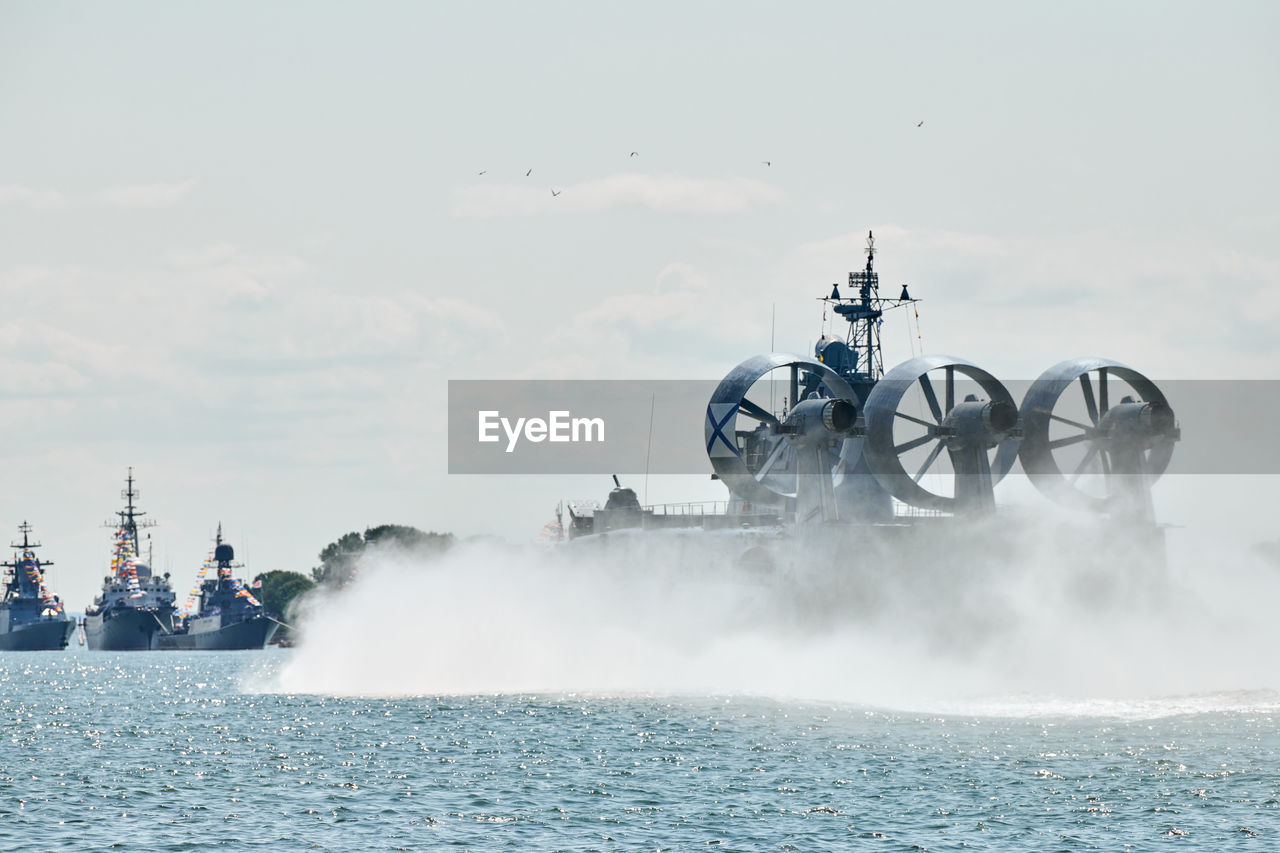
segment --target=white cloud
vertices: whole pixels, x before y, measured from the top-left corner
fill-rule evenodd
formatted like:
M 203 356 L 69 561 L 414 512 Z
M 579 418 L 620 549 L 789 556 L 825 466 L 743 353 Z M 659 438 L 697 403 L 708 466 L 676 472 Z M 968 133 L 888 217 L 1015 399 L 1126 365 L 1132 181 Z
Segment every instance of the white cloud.
M 5 185 L 0 187 L 0 203 L 10 203 L 38 209 L 46 209 L 62 207 L 66 205 L 66 196 L 59 191 L 45 188 L 34 188 L 18 185 Z
M 8 396 L 19 395 L 39 396 L 81 392 L 88 387 L 88 379 L 75 367 L 65 363 L 58 363 L 45 360 L 37 361 L 16 358 L 9 354 L 2 354 L 0 358 L 0 394 Z M 4 412 L 6 423 L 16 415 L 11 407 Z M 23 410 L 20 416 L 29 417 L 31 412 Z
M 330 399 L 345 388 L 364 391 L 405 376 L 420 363 L 442 364 L 507 345 L 504 320 L 488 307 L 457 298 L 380 287 L 344 288 L 324 280 L 324 270 L 290 253 L 252 251 L 225 243 L 164 250 L 156 262 L 104 267 L 44 264 L 0 269 L 0 286 L 12 317 L 35 318 L 0 323 L 1 393 L 98 393 L 127 376 L 130 391 L 155 398 L 221 401 L 233 397 L 288 406 L 302 405 L 309 393 Z
M 137 209 L 142 208 L 162 208 L 172 206 L 182 201 L 194 186 L 194 182 L 190 180 L 172 184 L 166 183 L 142 185 L 133 185 L 109 187 L 91 194 L 89 198 L 91 204 L 105 207 Z
M 154 209 L 171 207 L 183 201 L 195 185 L 195 181 L 187 180 L 176 183 L 162 183 L 139 185 L 118 185 L 87 192 L 73 193 L 51 188 L 37 188 L 20 185 L 0 185 L 0 204 L 8 203 L 39 209 L 99 208 L 122 209 Z
M 277 299 L 283 289 L 303 280 L 311 270 L 306 262 L 296 256 L 285 254 L 251 254 L 229 244 L 218 244 L 172 249 L 163 253 L 164 261 L 180 279 L 188 280 L 210 295 L 219 298 L 222 303 L 244 309 L 260 307 Z
M 464 188 L 455 194 L 454 215 L 461 218 L 489 218 L 538 215 L 552 213 L 591 213 L 619 207 L 644 207 L 659 213 L 694 214 L 721 214 L 742 212 L 756 206 L 774 204 L 782 200 L 783 192 L 777 187 L 757 180 L 739 177 L 723 179 L 693 179 L 673 175 L 661 176 L 634 174 L 620 174 L 556 188 L 557 196 L 553 196 L 551 189 L 538 189 L 510 184 L 480 185 Z
M 669 264 L 658 273 L 652 290 L 645 292 L 623 293 L 607 297 L 571 316 L 569 326 L 584 330 L 598 330 L 597 335 L 616 335 L 623 329 L 642 330 L 666 328 L 673 331 L 702 328 L 717 297 L 706 275 L 689 263 L 676 261 Z
M 537 349 L 537 357 L 525 363 L 520 375 L 546 377 L 598 375 L 602 378 L 657 376 L 668 378 L 704 378 L 722 373 L 726 365 L 755 353 L 745 350 L 744 340 L 768 341 L 769 314 L 768 303 L 761 313 L 754 292 L 745 293 L 746 286 L 727 275 L 710 274 L 702 264 L 675 259 L 656 272 L 648 289 L 618 293 L 585 303 L 571 313 L 565 313 Z M 583 358 L 583 354 L 596 354 L 600 357 Z

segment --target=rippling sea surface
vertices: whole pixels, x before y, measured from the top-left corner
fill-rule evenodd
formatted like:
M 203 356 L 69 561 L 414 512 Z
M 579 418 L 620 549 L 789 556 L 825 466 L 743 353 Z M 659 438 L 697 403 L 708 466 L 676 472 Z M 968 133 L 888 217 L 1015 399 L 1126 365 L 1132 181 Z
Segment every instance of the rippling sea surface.
M 359 851 L 452 848 L 478 850 L 1023 850 L 1280 850 L 1280 698 L 1273 693 L 1218 694 L 1138 703 L 1061 703 L 1029 699 L 926 713 L 737 697 L 530 695 L 393 698 L 341 698 L 268 692 L 274 676 L 291 652 L 98 653 L 74 650 L 63 653 L 0 653 L 0 849 L 174 851 L 198 848 Z

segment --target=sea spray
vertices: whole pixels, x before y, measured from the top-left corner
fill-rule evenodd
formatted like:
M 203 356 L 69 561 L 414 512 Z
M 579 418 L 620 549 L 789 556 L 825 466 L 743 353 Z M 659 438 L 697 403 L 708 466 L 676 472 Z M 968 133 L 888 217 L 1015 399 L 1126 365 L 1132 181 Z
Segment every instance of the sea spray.
M 391 549 L 368 553 L 359 579 L 347 589 L 310 601 L 301 644 L 268 687 L 283 692 L 346 695 L 434 695 L 563 692 L 778 696 L 915 708 L 991 707 L 992 697 L 1080 697 L 1124 699 L 1280 687 L 1273 656 L 1280 630 L 1255 601 L 1276 601 L 1280 575 L 1245 544 L 1233 548 L 1171 530 L 1169 568 L 1144 538 L 1126 539 L 1125 532 L 1099 521 L 1007 516 L 999 522 L 950 522 L 916 529 L 813 531 L 802 540 L 790 535 L 684 532 L 615 534 L 553 547 L 473 542 L 429 560 Z M 770 556 L 763 563 L 742 559 L 753 548 Z

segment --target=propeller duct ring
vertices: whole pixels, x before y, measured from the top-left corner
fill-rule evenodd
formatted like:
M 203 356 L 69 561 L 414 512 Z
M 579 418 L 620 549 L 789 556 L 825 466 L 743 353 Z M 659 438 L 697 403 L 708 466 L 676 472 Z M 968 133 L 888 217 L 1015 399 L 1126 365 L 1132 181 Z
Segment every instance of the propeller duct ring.
M 787 499 L 795 497 L 794 490 L 779 489 L 757 478 L 744 459 L 737 443 L 738 416 L 742 414 L 763 423 L 777 423 L 776 416 L 748 400 L 746 395 L 758 380 L 775 369 L 790 368 L 794 385 L 800 372 L 818 378 L 823 394 L 837 400 L 850 401 L 849 409 L 855 406 L 856 396 L 849 384 L 833 369 L 816 360 L 786 353 L 770 353 L 755 356 L 740 363 L 723 378 L 709 399 L 704 426 L 705 446 L 715 474 L 728 488 L 735 498 L 763 506 L 783 506 Z M 843 423 L 846 407 L 840 407 L 838 413 L 832 409 L 831 418 Z
M 932 432 L 940 428 L 955 403 L 954 378 L 957 374 L 977 384 L 991 401 L 984 417 L 992 434 L 1001 434 L 995 463 L 991 467 L 991 480 L 996 482 L 1009 472 L 1019 439 L 1014 431 L 1017 409 L 1010 392 L 996 377 L 968 361 L 945 355 L 927 355 L 908 360 L 894 367 L 883 376 L 869 394 L 864 409 L 866 428 L 864 454 L 872 472 L 883 487 L 898 500 L 913 506 L 945 512 L 954 512 L 958 505 L 955 498 L 930 491 L 918 483 L 925 470 L 945 447 L 946 436 Z M 929 435 L 901 445 L 895 444 L 894 429 L 896 422 L 905 417 L 929 428 Z M 917 386 L 923 389 L 930 411 L 918 419 L 900 412 L 901 403 L 908 391 Z M 910 450 L 932 443 L 933 447 L 924 469 L 913 476 L 903 465 L 902 456 Z M 927 374 L 934 370 L 945 370 L 948 387 L 941 402 Z M 1000 464 L 1001 452 L 1010 447 L 1014 455 L 1007 454 L 1007 464 Z M 925 424 L 931 415 L 934 425 Z

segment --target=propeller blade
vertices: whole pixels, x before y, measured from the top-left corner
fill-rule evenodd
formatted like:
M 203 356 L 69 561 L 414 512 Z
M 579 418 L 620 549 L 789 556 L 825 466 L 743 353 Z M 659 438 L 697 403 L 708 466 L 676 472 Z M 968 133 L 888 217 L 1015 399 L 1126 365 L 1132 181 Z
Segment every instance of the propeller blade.
M 931 429 L 936 425 L 924 420 L 899 411 L 895 412 L 895 416 Z
M 927 434 L 923 436 L 906 442 L 900 445 L 895 446 L 894 450 L 897 455 L 901 455 L 906 452 L 923 445 L 936 439 L 935 435 Z
M 1093 428 L 1089 426 L 1076 421 L 1071 420 L 1049 412 L 1049 417 L 1053 420 L 1081 429 L 1087 433 L 1092 432 Z M 1042 409 L 1038 411 L 1044 411 Z
M 747 399 L 743 398 L 739 404 L 739 411 L 743 414 L 763 422 L 778 426 L 781 424 L 778 418 L 768 411 Z
M 1111 476 L 1111 468 L 1107 452 L 1103 450 L 1099 455 L 1100 462 L 1104 476 L 1109 479 Z
M 948 365 L 945 369 L 945 389 L 944 393 L 945 399 L 945 412 L 948 413 L 954 408 L 955 400 L 954 373 L 954 367 Z
M 1082 390 L 1086 407 L 1091 421 L 1096 426 L 1099 419 L 1099 414 L 1089 374 L 1087 372 L 1080 375 L 1079 380 Z
M 941 423 L 943 416 L 935 391 L 927 375 L 922 373 L 918 379 L 930 409 L 936 422 Z
M 762 481 L 768 474 L 776 462 L 782 455 L 788 445 L 787 440 L 779 440 L 770 454 L 759 470 L 754 476 L 757 481 Z
M 1084 472 L 1086 468 L 1099 454 L 1099 447 L 1095 444 L 1091 446 L 1073 472 L 1070 478 L 1070 482 L 1074 484 Z
M 939 456 L 944 447 L 943 442 L 938 442 L 914 477 L 914 481 L 918 483 L 927 470 Z
M 1103 367 L 1099 369 L 1099 404 L 1101 413 L 1105 413 L 1109 409 L 1108 396 L 1108 381 L 1107 368 Z
M 1082 433 L 1077 435 L 1067 437 L 1050 441 L 1048 444 L 1049 449 L 1056 449 L 1076 444 L 1089 438 L 1087 434 Z

